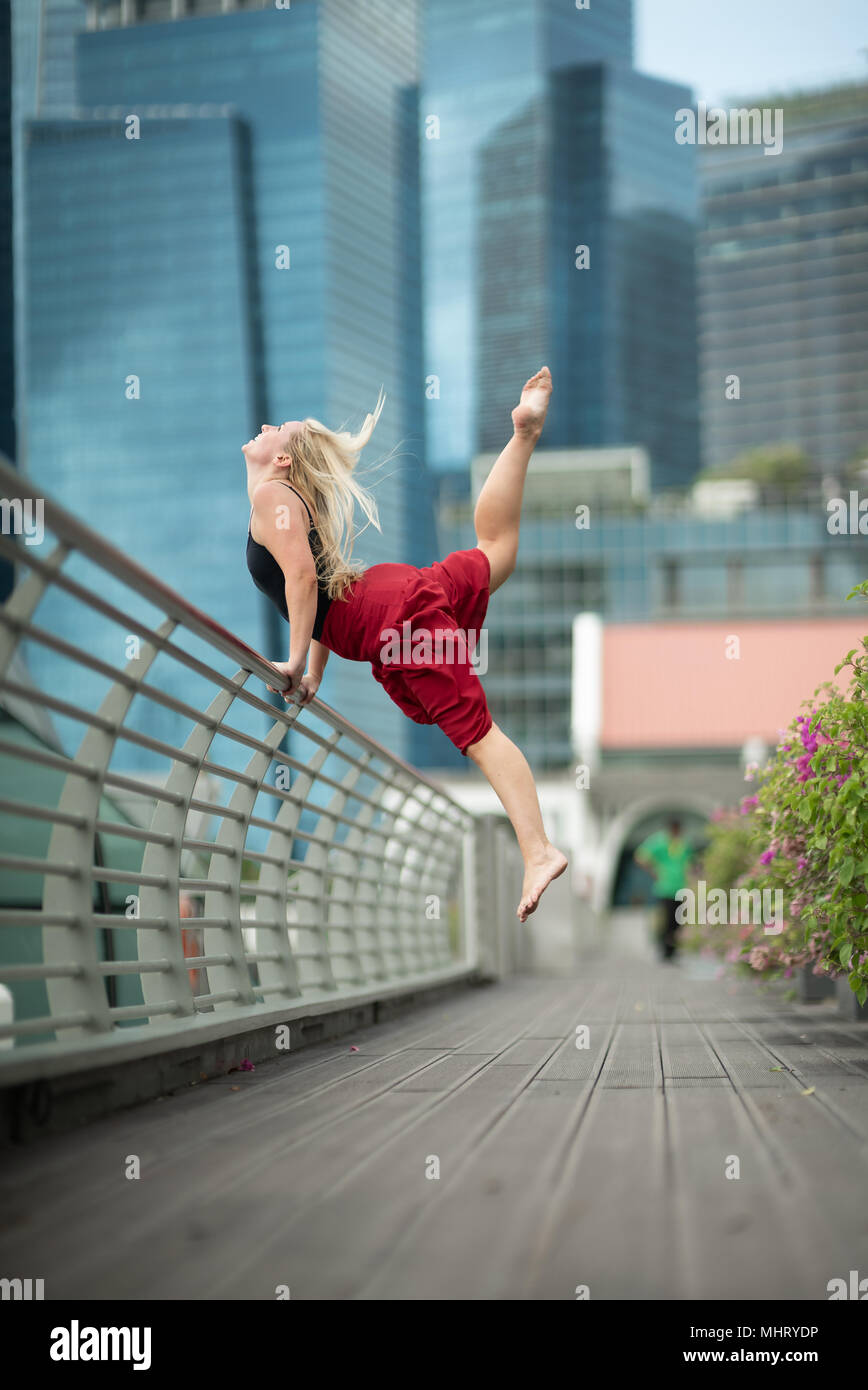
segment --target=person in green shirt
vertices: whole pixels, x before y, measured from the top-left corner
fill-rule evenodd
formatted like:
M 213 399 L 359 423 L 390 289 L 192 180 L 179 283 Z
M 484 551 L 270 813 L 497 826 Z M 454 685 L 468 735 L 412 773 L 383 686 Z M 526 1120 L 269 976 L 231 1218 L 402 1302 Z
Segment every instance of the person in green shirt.
M 668 830 L 660 830 L 651 834 L 639 845 L 634 855 L 636 862 L 650 874 L 653 880 L 652 894 L 657 900 L 663 916 L 660 943 L 663 959 L 670 960 L 676 954 L 678 925 L 676 915 L 678 904 L 675 896 L 686 884 L 690 862 L 694 852 L 691 843 L 683 835 L 680 821 L 675 817 L 669 821 Z

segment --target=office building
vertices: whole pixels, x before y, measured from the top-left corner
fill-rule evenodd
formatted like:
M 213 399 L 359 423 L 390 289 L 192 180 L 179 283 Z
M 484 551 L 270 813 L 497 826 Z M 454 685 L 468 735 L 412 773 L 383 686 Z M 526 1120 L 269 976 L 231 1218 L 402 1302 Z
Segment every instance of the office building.
M 837 476 L 852 462 L 868 454 L 868 83 L 791 97 L 769 95 L 738 106 L 782 111 L 784 140 L 780 154 L 766 153 L 762 144 L 707 145 L 701 160 L 704 221 L 699 259 L 699 294 L 701 385 L 705 464 L 712 468 L 722 467 L 747 450 L 780 443 L 794 444 L 804 451 L 816 477 Z
M 699 468 L 696 352 L 695 245 L 698 211 L 694 149 L 675 144 L 673 114 L 691 100 L 689 90 L 612 64 L 561 68 L 548 76 L 543 94 L 488 137 L 480 156 L 478 294 L 476 436 L 481 451 L 501 447 L 510 431 L 510 413 L 523 380 L 544 361 L 551 366 L 555 387 L 544 438 L 548 448 L 642 447 L 649 453 L 654 490 L 687 485 Z
M 600 62 L 628 69 L 632 62 L 632 0 L 613 0 L 580 11 L 572 0 L 479 0 L 470 7 L 457 0 L 429 0 L 424 9 L 423 68 L 420 115 L 422 130 L 422 215 L 424 232 L 425 358 L 428 457 L 432 468 L 466 470 L 480 445 L 478 431 L 480 356 L 480 284 L 485 269 L 498 274 L 485 238 L 500 216 L 515 236 L 514 209 L 532 213 L 538 225 L 521 232 L 509 251 L 508 268 L 500 262 L 527 337 L 528 352 L 534 366 L 542 334 L 532 321 L 540 310 L 545 191 L 535 182 L 541 173 L 535 166 L 552 74 L 579 64 Z M 497 177 L 500 201 L 484 166 L 497 150 L 507 165 L 513 150 L 524 181 Z M 487 187 L 486 231 L 483 235 L 483 189 Z M 523 274 L 510 273 L 518 260 Z

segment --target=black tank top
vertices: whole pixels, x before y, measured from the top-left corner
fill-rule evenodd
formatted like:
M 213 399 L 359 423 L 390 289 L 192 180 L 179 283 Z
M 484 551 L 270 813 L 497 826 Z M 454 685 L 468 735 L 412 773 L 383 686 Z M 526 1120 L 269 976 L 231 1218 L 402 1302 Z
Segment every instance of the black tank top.
M 246 556 L 248 569 L 258 589 L 271 599 L 287 622 L 289 618 L 285 596 L 285 577 L 280 566 L 268 549 L 254 540 L 248 528 Z M 281 483 L 295 493 L 302 501 L 308 514 L 310 525 L 308 540 L 317 568 L 317 584 L 318 592 L 316 616 L 312 636 L 316 640 L 320 640 L 326 616 L 331 602 L 321 577 L 319 560 L 322 552 L 322 543 L 308 506 L 301 494 L 288 483 Z

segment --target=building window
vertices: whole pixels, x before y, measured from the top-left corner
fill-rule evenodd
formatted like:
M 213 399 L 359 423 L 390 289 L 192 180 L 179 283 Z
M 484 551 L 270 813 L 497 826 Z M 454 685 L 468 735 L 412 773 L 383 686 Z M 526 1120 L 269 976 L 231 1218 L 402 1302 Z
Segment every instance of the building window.
M 159 22 L 171 20 L 173 16 L 173 0 L 138 0 L 135 9 L 137 18 L 142 21 Z
M 662 576 L 663 606 L 668 609 L 674 609 L 680 607 L 680 567 L 676 558 L 667 558 L 662 561 L 661 570 Z

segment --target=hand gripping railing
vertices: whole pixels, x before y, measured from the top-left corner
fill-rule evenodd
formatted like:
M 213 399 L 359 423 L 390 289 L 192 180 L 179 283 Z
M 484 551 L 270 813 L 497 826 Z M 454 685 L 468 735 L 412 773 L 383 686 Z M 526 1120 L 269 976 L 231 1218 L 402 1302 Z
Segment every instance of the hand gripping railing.
M 24 570 L 0 614 L 0 981 L 12 992 L 13 1018 L 0 1024 L 0 1084 L 171 1050 L 189 1037 L 210 1039 L 473 973 L 476 953 L 474 923 L 479 884 L 471 884 L 474 819 L 440 788 L 320 702 L 276 707 L 245 687 L 250 677 L 281 685 L 270 663 L 42 494 L 29 480 L 0 460 L 5 523 L 0 554 Z M 41 503 L 54 546 L 25 544 L 10 534 L 27 507 Z

